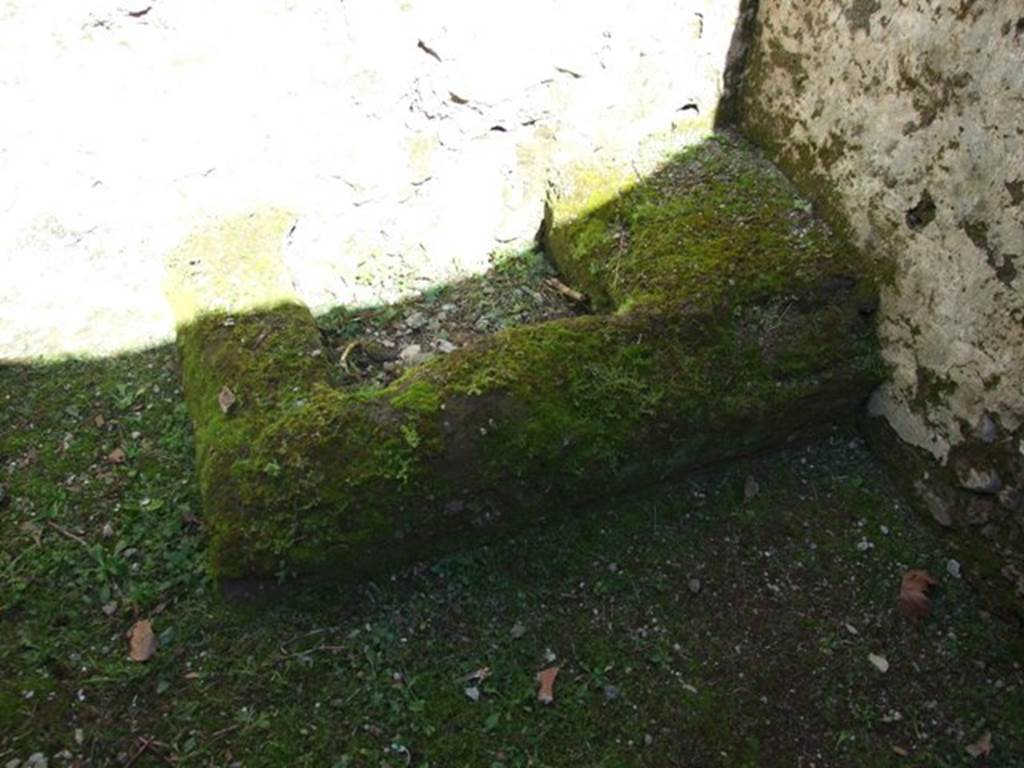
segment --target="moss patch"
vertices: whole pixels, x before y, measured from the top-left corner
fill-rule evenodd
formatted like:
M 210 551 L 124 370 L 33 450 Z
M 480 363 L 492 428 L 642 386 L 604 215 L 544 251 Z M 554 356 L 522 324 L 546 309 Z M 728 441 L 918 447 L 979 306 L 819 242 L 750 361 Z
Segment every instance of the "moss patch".
M 672 160 L 653 176 L 627 189 L 622 178 L 594 182 L 583 168 L 570 193 L 550 203 L 545 237 L 557 266 L 606 314 L 565 319 L 503 331 L 448 356 L 416 367 L 387 387 L 352 392 L 333 389 L 309 312 L 293 304 L 238 318 L 212 313 L 180 328 L 186 391 L 195 424 L 200 482 L 210 524 L 212 570 L 220 578 L 326 573 L 347 577 L 370 574 L 493 538 L 598 498 L 660 479 L 674 472 L 785 442 L 836 418 L 849 417 L 881 376 L 873 329 L 874 286 L 856 252 L 814 219 L 780 174 L 735 139 L 722 136 Z M 222 414 L 216 395 L 227 384 L 239 399 L 235 407 Z

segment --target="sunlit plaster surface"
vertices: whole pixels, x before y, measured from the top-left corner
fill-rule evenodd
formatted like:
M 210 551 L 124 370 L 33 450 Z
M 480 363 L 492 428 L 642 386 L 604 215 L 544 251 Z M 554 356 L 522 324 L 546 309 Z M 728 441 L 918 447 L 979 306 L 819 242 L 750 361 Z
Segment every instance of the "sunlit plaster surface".
M 142 0 L 71 3 L 61 0 L 6 0 L 0 11 L 0 359 L 77 354 L 107 354 L 169 339 L 175 319 L 164 293 L 166 260 L 194 232 L 253 211 L 290 211 L 280 249 L 295 291 L 313 307 L 380 302 L 485 268 L 491 253 L 529 244 L 541 219 L 544 195 L 564 167 L 580 161 L 633 165 L 638 174 L 674 147 L 707 130 L 722 90 L 722 76 L 736 18 L 737 0 L 652 0 L 618 3 L 536 0 L 496 4 L 446 0 L 290 2 L 283 0 Z

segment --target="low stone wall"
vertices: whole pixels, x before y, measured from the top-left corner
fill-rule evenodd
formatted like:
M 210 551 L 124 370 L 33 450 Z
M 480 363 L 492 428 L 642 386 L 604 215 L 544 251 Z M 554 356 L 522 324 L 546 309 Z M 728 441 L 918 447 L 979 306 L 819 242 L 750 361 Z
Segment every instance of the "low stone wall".
M 288 294 L 274 263 L 285 222 L 273 212 L 237 220 L 227 227 L 193 236 L 173 259 L 172 299 L 179 312 L 186 396 L 193 422 L 213 573 L 222 580 L 327 573 L 346 579 L 370 574 L 497 537 L 573 509 L 593 499 L 660 479 L 672 473 L 791 441 L 840 419 L 852 418 L 882 376 L 872 321 L 877 302 L 873 275 L 858 254 L 820 222 L 777 171 L 735 139 L 719 136 L 685 153 L 639 184 L 634 177 L 578 166 L 549 206 L 544 240 L 565 278 L 589 294 L 596 314 L 509 329 L 411 369 L 388 387 L 345 390 L 334 387 L 317 328 L 308 310 Z
M 871 403 L 879 433 L 889 433 L 900 474 L 940 524 L 959 528 L 984 571 L 1000 573 L 1024 594 L 1024 212 L 1024 8 L 1021 4 L 912 0 L 830 0 L 810 5 L 776 0 L 761 0 L 741 102 L 742 129 L 768 151 L 832 223 L 867 253 L 887 264 L 891 275 L 882 292 L 879 330 L 891 375 Z

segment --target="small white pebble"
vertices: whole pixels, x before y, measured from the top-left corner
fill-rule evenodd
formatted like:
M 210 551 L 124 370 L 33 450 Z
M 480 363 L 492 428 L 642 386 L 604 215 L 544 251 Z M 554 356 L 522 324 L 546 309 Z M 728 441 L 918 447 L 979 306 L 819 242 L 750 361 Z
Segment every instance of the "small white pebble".
M 888 671 L 890 665 L 885 657 L 873 653 L 868 655 L 868 660 L 879 672 L 884 673 Z

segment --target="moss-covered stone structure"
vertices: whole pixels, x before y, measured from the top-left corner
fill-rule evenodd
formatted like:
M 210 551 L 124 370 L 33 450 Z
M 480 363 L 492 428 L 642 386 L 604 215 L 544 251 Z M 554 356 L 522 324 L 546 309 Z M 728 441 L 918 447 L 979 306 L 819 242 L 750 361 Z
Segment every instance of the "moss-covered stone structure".
M 589 295 L 596 314 L 504 330 L 454 354 L 419 365 L 385 388 L 346 391 L 334 388 L 314 316 L 292 297 L 272 264 L 285 219 L 272 213 L 243 218 L 195 237 L 177 254 L 171 292 L 179 312 L 186 395 L 194 426 L 213 573 L 221 579 L 322 574 L 345 578 L 372 574 L 503 535 L 579 507 L 589 500 L 649 483 L 679 471 L 791 441 L 837 419 L 851 418 L 883 376 L 872 322 L 877 297 L 873 266 L 819 221 L 778 171 L 738 139 L 720 134 L 672 159 L 644 181 L 603 170 L 578 168 L 549 202 L 543 241 L 564 279 Z M 226 295 L 249 301 L 241 311 L 222 301 Z

